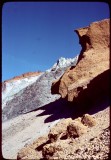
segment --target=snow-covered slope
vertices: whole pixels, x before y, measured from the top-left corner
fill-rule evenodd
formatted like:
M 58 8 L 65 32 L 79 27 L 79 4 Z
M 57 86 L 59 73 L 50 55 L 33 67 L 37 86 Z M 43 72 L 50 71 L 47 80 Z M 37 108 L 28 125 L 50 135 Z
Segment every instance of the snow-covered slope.
M 75 65 L 77 61 L 77 57 L 71 60 L 71 59 L 60 58 L 53 66 L 53 67 L 40 75 L 39 76 L 27 79 L 27 78 L 22 80 L 11 82 L 4 87 L 3 86 L 2 102 L 2 106 L 3 110 L 2 111 L 2 115 L 3 121 L 10 119 L 24 113 L 26 113 L 36 109 L 52 102 L 60 98 L 60 95 L 52 95 L 51 92 L 51 88 L 52 82 L 56 79 L 61 77 L 64 72 L 69 66 L 73 66 Z
M 14 95 L 23 89 L 35 82 L 43 73 L 40 74 L 40 75 L 32 77 L 20 79 L 21 80 L 15 80 L 7 82 L 4 82 L 2 89 L 2 106 L 3 108 L 6 103 L 8 101 L 12 99 L 13 99 Z

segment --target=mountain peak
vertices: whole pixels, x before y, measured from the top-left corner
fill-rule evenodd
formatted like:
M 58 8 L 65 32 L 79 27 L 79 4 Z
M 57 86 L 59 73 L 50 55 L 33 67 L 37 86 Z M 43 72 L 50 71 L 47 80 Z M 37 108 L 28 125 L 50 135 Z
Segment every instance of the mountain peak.
M 60 57 L 57 61 L 52 67 L 53 68 L 51 68 L 46 71 L 55 71 L 60 68 L 63 68 L 71 66 L 75 66 L 77 62 L 78 56 L 79 55 L 75 56 L 77 57 L 71 58 Z

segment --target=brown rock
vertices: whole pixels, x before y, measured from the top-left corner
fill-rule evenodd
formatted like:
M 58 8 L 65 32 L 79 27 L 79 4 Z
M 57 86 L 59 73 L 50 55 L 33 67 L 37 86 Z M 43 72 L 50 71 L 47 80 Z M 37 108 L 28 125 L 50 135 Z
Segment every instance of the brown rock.
M 48 135 L 49 140 L 52 142 L 54 142 L 58 140 L 58 138 L 60 138 L 66 134 L 67 127 L 70 122 L 72 122 L 72 119 L 71 118 L 67 118 L 67 119 L 64 120 L 64 119 L 59 122 L 52 128 L 51 129 Z
M 47 144 L 48 138 L 47 136 L 44 136 L 40 137 L 35 141 L 33 143 L 26 146 L 19 151 L 17 155 L 17 160 L 26 159 L 41 159 L 39 158 L 43 156 L 42 155 L 41 152 L 45 144 Z
M 60 144 L 56 142 L 57 143 L 53 142 L 55 143 L 48 144 L 43 147 L 42 153 L 43 157 L 49 159 L 53 156 L 55 152 L 63 150 L 62 149 Z
M 107 19 L 97 22 L 91 23 L 89 27 L 83 28 L 76 30 L 77 35 L 78 33 L 80 43 L 82 47 L 81 53 L 80 53 L 78 61 L 76 67 L 68 69 L 61 78 L 52 84 L 52 89 L 51 87 L 52 94 L 61 94 L 62 98 L 63 98 L 67 97 L 68 101 L 73 101 L 78 95 L 89 87 L 90 82 L 91 82 L 98 76 L 99 76 L 105 72 L 109 69 L 109 39 L 110 35 L 109 28 L 109 19 Z M 101 85 L 102 86 L 99 89 L 101 93 L 103 89 L 104 90 L 105 85 Z M 92 89 L 96 91 L 96 90 L 98 87 L 98 85 Z M 97 82 L 101 82 L 101 79 L 100 81 Z
M 69 137 L 74 137 L 74 138 L 78 137 L 87 132 L 87 127 L 83 125 L 80 121 L 76 120 L 74 121 L 67 126 L 67 133 Z
M 53 145 L 49 144 L 47 145 L 43 148 L 42 153 L 43 157 L 48 159 L 51 155 L 52 157 L 55 152 L 55 147 Z
M 17 156 L 17 160 L 26 159 L 35 159 L 39 158 L 36 152 L 33 148 L 30 147 L 26 148 L 28 147 L 24 148 L 19 152 Z
M 81 120 L 81 122 L 85 125 L 89 127 L 92 127 L 96 125 L 96 121 L 95 120 L 93 116 L 92 118 L 92 116 L 88 114 L 84 114 Z

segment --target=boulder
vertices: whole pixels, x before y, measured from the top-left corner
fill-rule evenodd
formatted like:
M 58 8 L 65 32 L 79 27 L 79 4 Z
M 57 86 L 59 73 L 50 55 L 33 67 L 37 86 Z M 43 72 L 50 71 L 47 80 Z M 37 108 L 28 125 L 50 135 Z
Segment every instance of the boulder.
M 55 148 L 54 145 L 50 144 L 47 145 L 43 148 L 42 153 L 43 157 L 48 159 L 51 155 L 52 157 L 55 152 Z
M 48 144 L 43 147 L 42 154 L 43 158 L 50 159 L 52 159 L 52 155 L 53 157 L 54 155 L 57 151 L 61 151 L 62 149 L 60 142 L 56 143 L 58 142 L 53 142 L 55 143 Z
M 66 134 L 68 124 L 73 121 L 71 118 L 66 118 L 68 119 L 64 119 L 59 122 L 52 128 L 51 129 L 49 132 L 48 137 L 51 142 L 55 142 L 56 141 L 60 138 L 64 137 Z
M 87 127 L 82 124 L 79 120 L 76 120 L 72 122 L 67 126 L 67 131 L 68 137 L 72 137 L 75 138 L 79 137 L 85 133 L 87 132 Z
M 84 114 L 81 120 L 81 121 L 85 126 L 92 127 L 96 125 L 96 121 L 93 116 L 92 116 L 88 114 Z

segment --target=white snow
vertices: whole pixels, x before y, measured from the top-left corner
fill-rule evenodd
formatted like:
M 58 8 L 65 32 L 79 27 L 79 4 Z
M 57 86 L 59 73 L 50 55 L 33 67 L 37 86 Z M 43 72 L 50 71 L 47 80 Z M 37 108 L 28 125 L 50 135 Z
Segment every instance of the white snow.
M 63 68 L 71 65 L 72 63 L 72 65 L 77 61 L 78 57 L 78 54 L 76 57 L 72 58 L 66 58 L 62 57 L 52 66 L 53 67 L 47 70 L 49 72 L 52 70 L 57 70 L 59 68 Z
M 26 87 L 30 85 L 36 81 L 43 73 L 41 74 L 40 75 L 28 78 L 20 79 L 22 80 L 16 80 L 15 82 L 15 80 L 11 82 L 5 82 L 6 84 L 6 88 L 2 93 L 2 108 L 3 108 L 7 101 L 11 100 L 12 98 L 13 100 L 14 95 Z

